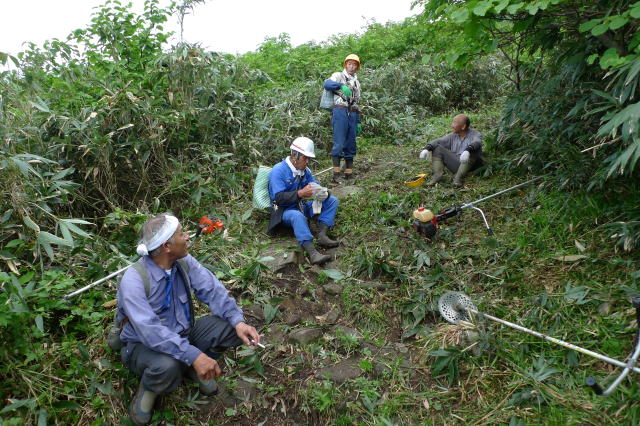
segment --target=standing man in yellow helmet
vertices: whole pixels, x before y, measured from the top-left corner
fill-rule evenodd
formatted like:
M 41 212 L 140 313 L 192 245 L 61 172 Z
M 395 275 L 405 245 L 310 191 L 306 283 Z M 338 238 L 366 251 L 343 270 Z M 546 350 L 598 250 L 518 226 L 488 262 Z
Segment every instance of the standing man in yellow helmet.
M 333 167 L 333 181 L 337 183 L 340 172 L 341 159 L 345 158 L 344 180 L 351 179 L 353 171 L 353 160 L 356 154 L 356 136 L 361 135 L 360 112 L 358 104 L 361 94 L 361 87 L 356 75 L 360 67 L 360 58 L 354 54 L 349 54 L 343 62 L 344 69 L 340 72 L 333 73 L 324 83 L 324 89 L 334 93 L 334 105 L 332 114 L 333 147 L 331 152 Z

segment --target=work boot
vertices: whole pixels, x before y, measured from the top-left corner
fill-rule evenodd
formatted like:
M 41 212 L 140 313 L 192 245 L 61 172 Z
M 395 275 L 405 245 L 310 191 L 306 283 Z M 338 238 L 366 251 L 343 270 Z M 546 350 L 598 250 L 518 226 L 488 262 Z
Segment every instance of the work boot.
M 440 181 L 443 175 L 444 171 L 444 164 L 441 158 L 433 157 L 432 160 L 432 176 L 430 180 L 427 184 L 429 186 L 434 185 Z
M 307 241 L 309 242 L 304 243 L 303 247 L 307 254 L 309 258 L 310 263 L 315 265 L 318 264 L 322 264 L 328 262 L 332 258 L 328 255 L 324 255 L 319 253 L 311 241 Z
M 465 163 L 461 163 L 454 177 L 453 182 L 453 186 L 457 188 L 459 188 L 463 186 L 463 181 L 465 176 L 469 171 L 471 169 L 471 165 L 470 161 Z
M 200 376 L 193 367 L 189 367 L 187 373 L 188 377 L 195 382 L 199 384 L 199 389 L 200 393 L 206 396 L 212 396 L 218 393 L 218 385 L 214 379 L 204 379 L 200 377 Z
M 146 390 L 141 381 L 139 387 L 130 404 L 129 411 L 130 418 L 135 425 L 147 425 L 151 420 L 153 412 L 153 408 L 157 395 L 156 393 Z
M 318 231 L 317 240 L 319 245 L 323 247 L 330 248 L 336 247 L 339 245 L 339 241 L 333 240 L 327 236 L 327 232 L 329 228 L 329 226 L 319 221 L 318 226 Z
M 340 181 L 339 180 L 341 171 L 339 166 L 337 167 L 333 167 L 333 171 L 332 182 L 335 183 L 340 183 Z
M 345 161 L 344 179 L 347 180 L 351 179 L 353 176 L 353 158 L 346 158 Z
M 334 183 L 339 183 L 339 178 L 341 171 L 341 158 L 339 157 L 332 157 L 333 174 L 332 181 Z

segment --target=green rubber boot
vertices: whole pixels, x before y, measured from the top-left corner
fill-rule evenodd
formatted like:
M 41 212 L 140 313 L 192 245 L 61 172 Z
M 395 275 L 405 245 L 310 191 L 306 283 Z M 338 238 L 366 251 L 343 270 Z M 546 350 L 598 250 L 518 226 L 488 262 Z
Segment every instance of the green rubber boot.
M 443 175 L 444 171 L 444 164 L 441 158 L 433 157 L 432 160 L 432 176 L 430 180 L 427 184 L 428 186 L 434 185 L 440 181 Z
M 459 188 L 463 186 L 463 184 L 464 178 L 471 168 L 472 167 L 470 162 L 465 162 L 467 163 L 461 163 L 454 177 L 453 182 L 453 186 L 457 188 Z
M 146 390 L 143 386 L 141 381 L 138 389 L 131 402 L 129 409 L 130 420 L 136 425 L 147 425 L 151 420 L 153 413 L 153 408 L 157 395 L 156 393 Z

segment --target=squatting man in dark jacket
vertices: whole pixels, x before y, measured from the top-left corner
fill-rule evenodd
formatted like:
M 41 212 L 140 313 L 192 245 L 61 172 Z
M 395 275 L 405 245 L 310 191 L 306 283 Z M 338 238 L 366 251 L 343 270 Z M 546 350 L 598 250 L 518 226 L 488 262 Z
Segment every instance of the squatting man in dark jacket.
M 120 334 L 122 363 L 141 378 L 139 387 L 131 402 L 129 411 L 131 419 L 136 425 L 147 424 L 152 419 L 155 396 L 173 391 L 186 376 L 199 383 L 201 394 L 212 395 L 218 392 L 215 379 L 221 375 L 221 370 L 216 359 L 225 349 L 242 344 L 255 344 L 261 341 L 255 328 L 245 323 L 242 311 L 217 278 L 188 253 L 188 235 L 184 232 L 177 218 L 166 213 L 147 220 L 143 227 L 142 241 L 137 250 L 141 257 L 137 266 L 128 268 L 121 281 L 118 292 L 117 316 L 124 324 Z M 213 314 L 195 320 L 190 293 L 189 284 L 197 298 L 208 306 Z
M 467 173 L 479 167 L 483 164 L 482 144 L 482 135 L 478 132 L 470 128 L 470 120 L 465 114 L 459 114 L 454 117 L 451 126 L 453 133 L 447 135 L 428 143 L 421 152 L 419 158 L 427 160 L 432 155 L 432 177 L 427 185 L 433 185 L 439 182 L 442 178 L 445 166 L 454 174 L 453 187 L 462 187 L 464 178 Z
M 307 253 L 311 264 L 321 264 L 330 260 L 331 256 L 319 253 L 313 243 L 313 236 L 308 225 L 308 218 L 318 217 L 318 229 L 317 242 L 324 247 L 336 247 L 339 243 L 327 236 L 328 228 L 333 226 L 339 203 L 337 198 L 328 194 L 327 188 L 320 186 L 307 167 L 310 158 L 315 158 L 314 142 L 305 137 L 297 137 L 290 146 L 290 155 L 274 166 L 269 176 L 269 193 L 272 204 L 270 208 L 271 214 L 268 232 L 272 231 L 280 225 L 292 227 L 297 240 Z

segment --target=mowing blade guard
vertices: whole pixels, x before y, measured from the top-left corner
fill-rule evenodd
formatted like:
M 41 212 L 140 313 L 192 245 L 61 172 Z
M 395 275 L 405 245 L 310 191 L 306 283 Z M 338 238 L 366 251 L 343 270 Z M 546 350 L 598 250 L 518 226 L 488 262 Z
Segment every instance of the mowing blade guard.
M 468 296 L 460 292 L 454 292 L 450 291 L 441 296 L 438 302 L 439 311 L 443 318 L 449 322 L 457 325 L 460 321 L 469 321 L 470 317 L 468 311 L 476 312 L 477 310 Z

